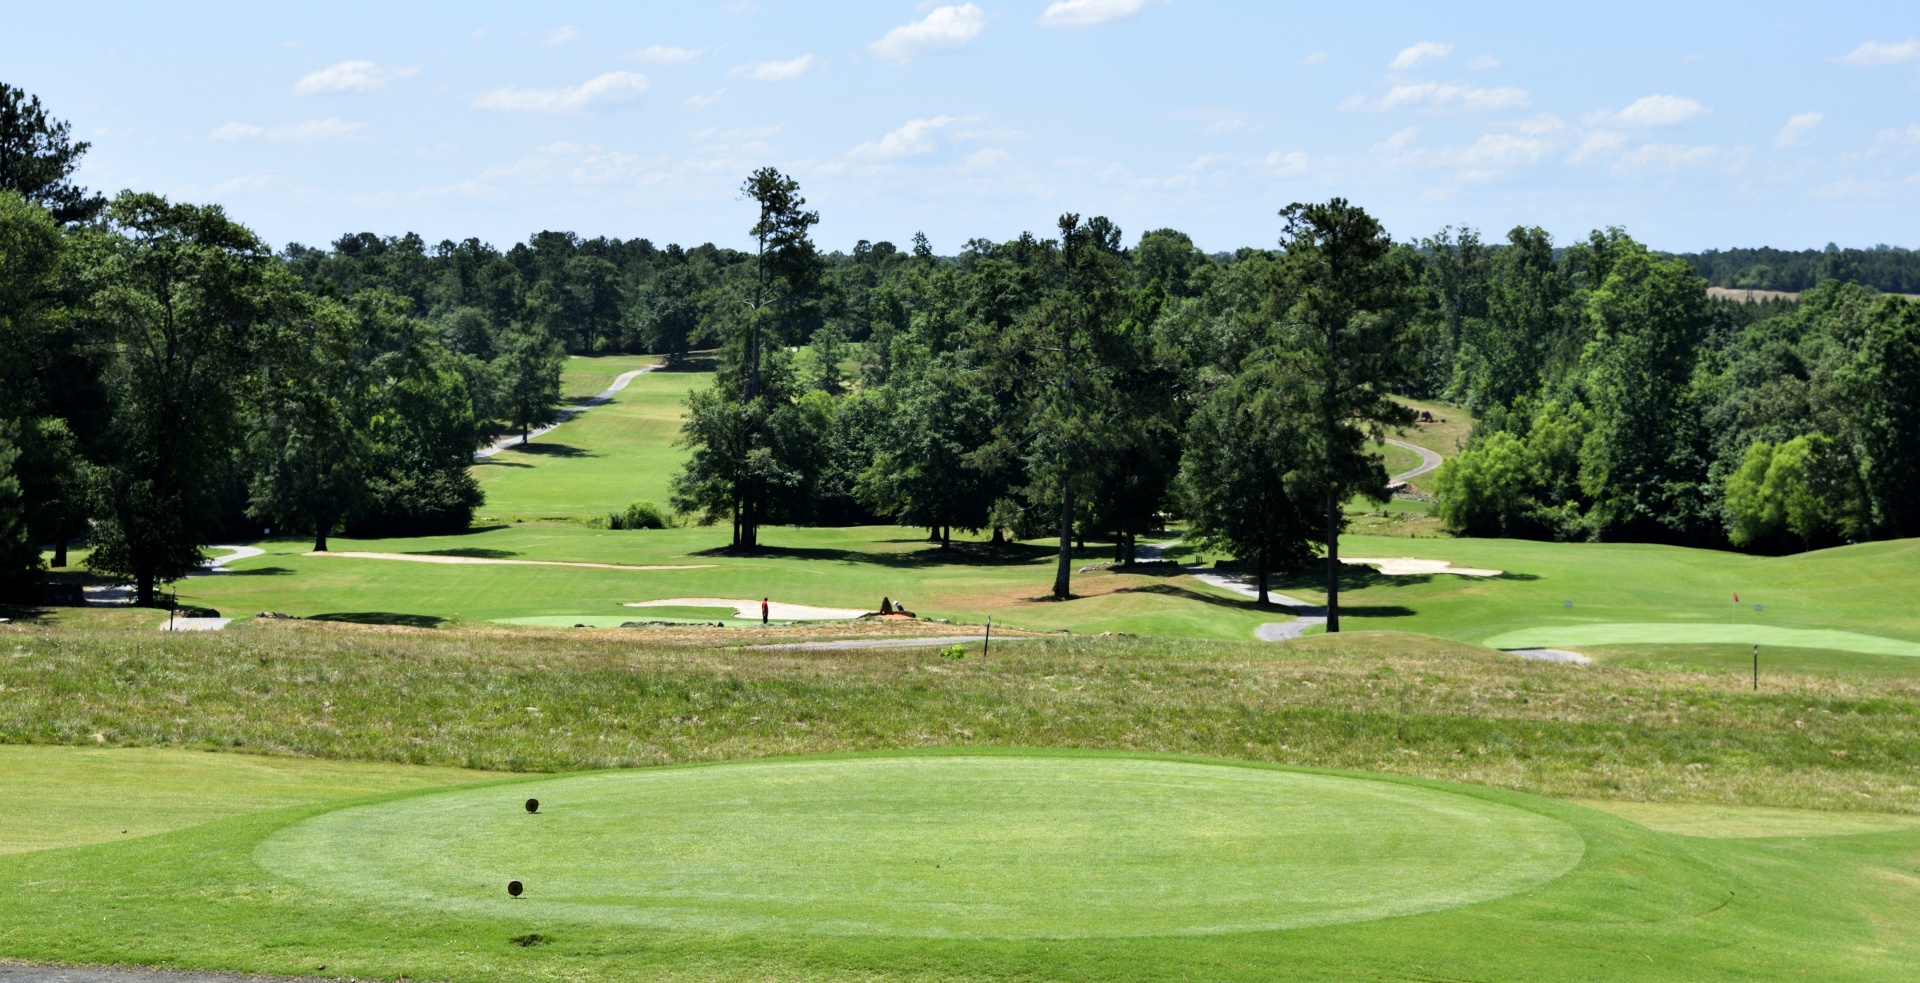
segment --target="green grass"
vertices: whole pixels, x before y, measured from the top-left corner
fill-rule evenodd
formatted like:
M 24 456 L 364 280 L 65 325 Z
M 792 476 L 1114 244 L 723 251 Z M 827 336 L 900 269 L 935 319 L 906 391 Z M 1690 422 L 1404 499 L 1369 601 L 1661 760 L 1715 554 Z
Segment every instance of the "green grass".
M 1920 956 L 1920 898 L 1909 872 L 1920 853 L 1920 830 L 1811 838 L 1713 838 L 1665 833 L 1580 806 L 1483 788 L 1129 759 L 993 759 L 999 774 L 964 776 L 959 788 L 913 782 L 945 822 L 916 827 L 923 803 L 861 780 L 860 767 L 898 767 L 884 758 L 590 776 L 262 812 L 136 840 L 0 857 L 0 950 L 17 957 L 353 977 L 464 980 L 636 979 L 1435 979 L 1699 981 L 1903 979 Z M 1292 928 L 1170 935 L 1145 921 L 1155 911 L 1189 915 L 1201 927 L 1238 917 L 1335 921 Z M 756 791 L 751 779 L 785 767 L 829 776 L 773 798 L 742 801 L 726 793 Z M 648 792 L 690 783 L 717 794 L 718 815 L 691 813 Z M 961 788 L 986 792 L 985 805 L 1014 810 L 997 829 L 990 817 L 951 820 Z M 1327 854 L 1261 824 L 1291 819 L 1326 825 Z M 785 826 L 756 822 L 719 844 L 701 835 L 719 817 L 784 815 Z M 1090 774 L 1107 780 L 1136 811 L 1115 813 L 1112 798 L 1071 794 Z M 1033 818 L 1064 823 L 1028 833 L 1034 864 L 1000 855 Z M 1476 836 L 1500 828 L 1520 832 L 1509 848 L 1545 857 L 1505 857 Z M 500 882 L 524 865 L 529 898 L 508 902 Z M 1165 823 L 1173 840 L 1139 844 L 1130 834 Z M 541 817 L 517 811 L 519 798 L 543 792 Z M 1176 781 L 1157 791 L 1139 782 L 1151 768 Z M 1461 885 L 1460 874 L 1491 869 L 1494 883 Z M 1021 788 L 1011 772 L 1053 765 Z M 970 861 L 1007 876 L 989 885 Z M 650 866 L 609 864 L 607 850 Z M 1129 865 L 1102 851 L 1134 848 Z M 1219 858 L 1242 846 L 1246 864 Z M 1466 823 L 1465 844 L 1444 834 Z M 585 839 L 556 836 L 572 823 Z
M 1838 630 L 1789 628 L 1772 625 L 1741 624 L 1601 623 L 1524 629 L 1484 639 L 1487 646 L 1500 649 L 1653 644 L 1723 645 L 1727 644 L 1814 649 L 1904 657 L 1920 657 L 1920 643 Z
M 604 624 L 653 617 L 623 603 L 681 597 L 772 597 L 780 601 L 877 610 L 884 596 L 926 617 L 981 624 L 991 614 L 996 623 L 1025 628 L 1227 639 L 1248 639 L 1258 624 L 1292 617 L 1166 571 L 1129 573 L 1102 569 L 1074 577 L 1078 599 L 1062 603 L 1049 599 L 1054 557 L 1050 544 L 1019 544 L 997 549 L 972 536 L 944 553 L 911 531 L 892 526 L 837 528 L 767 528 L 759 555 L 735 556 L 720 550 L 727 530 L 700 527 L 636 531 L 593 529 L 575 524 L 527 522 L 457 536 L 396 540 L 332 540 L 334 550 L 458 554 L 483 557 L 649 565 L 698 565 L 701 569 L 630 570 L 473 564 L 437 565 L 386 560 L 308 556 L 304 539 L 260 543 L 269 553 L 232 566 L 234 573 L 182 582 L 181 600 L 230 613 L 273 611 L 295 615 L 426 624 L 463 620 Z M 1075 565 L 1106 564 L 1111 550 L 1097 546 L 1081 552 Z
M 0 745 L 0 854 L 146 836 L 251 812 L 472 780 L 484 775 L 460 769 L 227 754 L 167 748 L 100 748 Z
M 696 931 L 984 938 L 1088 938 L 1260 931 L 1369 920 L 1454 907 L 1500 897 L 1558 878 L 1579 861 L 1584 845 L 1572 826 L 1524 809 L 1424 786 L 1266 768 L 1059 754 L 925 755 L 811 759 L 600 773 L 418 796 L 327 813 L 284 829 L 255 851 L 263 867 L 293 882 L 356 897 L 368 905 L 434 912 Z M 504 891 L 510 878 L 531 886 L 518 901 Z M 520 807 L 529 795 L 541 800 L 537 815 Z
M 673 445 L 678 438 L 683 401 L 689 390 L 710 384 L 711 373 L 679 371 L 653 371 L 634 378 L 611 402 L 595 407 L 523 447 L 517 445 L 475 465 L 474 471 L 488 499 L 481 510 L 482 522 L 547 517 L 603 518 L 637 500 L 667 505 L 670 480 L 687 454 Z M 584 399 L 604 389 L 618 374 L 658 360 L 650 356 L 617 356 L 594 359 L 569 359 L 563 381 L 569 399 Z
M 74 620 L 9 626 L 0 664 L 0 742 L 71 742 L 88 748 L 0 750 L 3 798 L 45 828 L 97 843 L 0 856 L 0 955 L 36 960 L 140 964 L 387 979 L 1214 979 L 1839 980 L 1900 978 L 1919 957 L 1920 680 L 1910 673 L 1775 671 L 1754 694 L 1743 672 L 1629 665 L 1549 666 L 1423 636 L 1357 633 L 1275 646 L 1102 638 L 1030 643 L 955 662 L 907 651 L 757 653 L 648 644 L 645 632 L 573 632 L 504 627 L 431 631 L 280 621 L 200 637 L 87 628 Z M 477 775 L 447 765 L 528 771 L 740 760 L 764 762 L 551 777 L 517 776 L 433 792 Z M 928 748 L 940 757 L 773 758 Z M 202 766 L 197 778 L 153 768 L 147 754 Z M 1562 876 L 1543 858 L 1565 856 L 1569 829 L 1581 852 Z M 297 756 L 371 761 L 369 776 Z M 1087 749 L 1113 756 L 1006 754 L 1021 748 Z M 529 899 L 509 903 L 504 878 L 527 881 Z M 21 769 L 22 754 L 74 757 Z M 528 795 L 544 801 L 537 818 L 517 808 Z

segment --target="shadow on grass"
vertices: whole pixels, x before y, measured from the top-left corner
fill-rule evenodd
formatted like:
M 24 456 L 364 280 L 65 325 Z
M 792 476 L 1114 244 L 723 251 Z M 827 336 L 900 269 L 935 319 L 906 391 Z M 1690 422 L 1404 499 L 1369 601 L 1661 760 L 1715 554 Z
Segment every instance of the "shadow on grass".
M 1222 597 L 1203 593 L 1184 587 L 1172 584 L 1152 584 L 1119 589 L 1112 593 L 1119 594 L 1142 593 L 1171 597 L 1239 610 L 1292 614 L 1296 610 L 1288 606 L 1270 603 L 1263 605 L 1251 599 Z
M 514 557 L 522 555 L 517 551 L 474 547 L 476 548 L 459 548 L 438 550 L 416 551 L 411 552 L 406 555 L 465 557 L 487 559 L 501 559 Z
M 266 566 L 240 569 L 225 569 L 221 576 L 239 577 L 254 576 L 275 576 L 288 575 L 294 573 L 292 569 L 280 566 Z
M 5 618 L 17 623 L 37 621 L 53 615 L 53 608 L 42 606 L 25 606 L 0 604 L 0 618 Z
M 1496 577 L 1488 579 L 1523 581 L 1537 581 L 1542 578 L 1538 575 L 1507 571 L 1500 574 Z
M 695 353 L 674 361 L 665 363 L 653 371 L 668 373 L 702 373 L 715 371 L 717 366 L 716 358 L 709 354 Z
M 502 453 L 515 453 L 546 457 L 568 458 L 601 456 L 595 452 L 590 451 L 571 445 L 557 443 L 543 442 L 539 444 L 516 444 L 509 447 Z
M 870 552 L 837 548 L 763 546 L 753 549 L 737 550 L 728 545 L 694 552 L 693 556 L 778 558 L 812 560 L 834 560 L 851 563 L 863 563 L 903 569 L 956 565 L 973 566 L 1010 566 L 1030 564 L 1039 559 L 1056 555 L 1053 549 L 1022 544 L 993 545 L 977 543 L 955 543 L 945 549 L 929 544 L 927 549 L 904 552 Z M 903 540 L 907 542 L 922 542 L 918 540 Z
M 447 620 L 441 617 L 391 612 L 330 612 L 310 616 L 305 620 L 427 628 L 436 628 Z
M 478 460 L 471 466 L 479 468 L 488 467 L 523 468 L 535 468 L 535 464 L 500 460 L 500 456 L 496 455 Z
M 1434 574 L 1386 575 L 1371 566 L 1342 563 L 1338 583 L 1341 591 L 1359 590 L 1371 587 L 1413 586 L 1432 582 Z M 1291 590 L 1324 590 L 1326 583 L 1324 563 L 1317 562 L 1301 570 L 1272 573 L 1269 579 L 1269 589 L 1285 592 Z M 1220 571 L 1242 574 L 1251 574 L 1247 569 L 1220 565 Z

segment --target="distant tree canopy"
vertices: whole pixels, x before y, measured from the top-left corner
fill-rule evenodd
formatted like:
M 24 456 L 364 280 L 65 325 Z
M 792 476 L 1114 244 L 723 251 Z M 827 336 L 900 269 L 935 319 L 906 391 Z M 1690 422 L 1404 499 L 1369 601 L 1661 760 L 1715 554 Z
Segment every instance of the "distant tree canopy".
M 1858 284 L 1885 293 L 1920 294 L 1920 251 L 1881 244 L 1868 249 L 1842 248 L 1830 244 L 1823 250 L 1790 251 L 1764 247 L 1706 251 L 1677 256 L 1712 286 L 1742 289 L 1757 289 L 1800 292 L 1829 281 Z
M 47 209 L 56 222 L 70 223 L 93 219 L 106 205 L 106 199 L 72 183 L 70 177 L 90 144 L 70 141 L 70 125 L 47 114 L 36 97 L 5 83 L 0 83 L 0 191 L 12 191 Z

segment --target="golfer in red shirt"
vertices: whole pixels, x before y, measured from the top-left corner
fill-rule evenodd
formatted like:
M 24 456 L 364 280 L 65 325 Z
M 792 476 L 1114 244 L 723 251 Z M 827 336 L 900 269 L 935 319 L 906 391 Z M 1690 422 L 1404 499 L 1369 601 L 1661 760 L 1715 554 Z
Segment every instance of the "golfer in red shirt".
M 763 627 L 769 625 L 769 606 L 768 599 L 763 597 L 761 607 Z

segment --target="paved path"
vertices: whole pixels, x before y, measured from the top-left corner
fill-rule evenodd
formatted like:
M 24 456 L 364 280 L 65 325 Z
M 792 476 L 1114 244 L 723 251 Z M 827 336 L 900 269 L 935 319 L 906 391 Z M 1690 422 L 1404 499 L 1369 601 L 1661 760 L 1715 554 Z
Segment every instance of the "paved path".
M 586 410 L 608 403 L 636 377 L 659 367 L 657 363 L 619 375 L 608 388 L 576 406 L 562 409 L 553 423 L 533 430 L 524 438 L 519 435 L 511 435 L 475 452 L 474 457 L 476 461 L 491 457 L 503 451 L 549 432 Z
M 1421 464 L 1415 468 L 1393 476 L 1391 480 L 1398 481 L 1407 481 L 1438 469 L 1444 463 L 1441 455 L 1429 449 L 1388 437 L 1385 443 L 1414 452 L 1421 458 Z
M 1282 641 L 1299 637 L 1309 627 L 1326 624 L 1325 608 L 1297 598 L 1269 591 L 1270 603 L 1294 609 L 1296 616 L 1293 621 L 1260 624 L 1255 631 L 1255 637 L 1264 641 Z M 1257 601 L 1259 594 L 1257 586 L 1239 578 L 1207 570 L 1195 564 L 1182 567 L 1191 575 L 1202 582 Z M 1163 558 L 1165 549 L 1178 544 L 1178 540 L 1162 543 L 1140 544 L 1137 549 L 1140 559 L 1146 560 Z
M 210 549 L 231 551 L 226 555 L 209 559 L 200 569 L 186 574 L 184 579 L 228 572 L 224 565 L 234 561 L 263 555 L 265 550 L 254 547 L 230 545 L 213 545 Z M 82 589 L 88 604 L 111 605 L 131 605 L 134 599 L 134 589 L 129 583 L 120 585 L 90 586 Z M 181 630 L 219 630 L 224 624 L 214 627 Z M 231 620 L 227 619 L 192 619 L 197 620 Z

